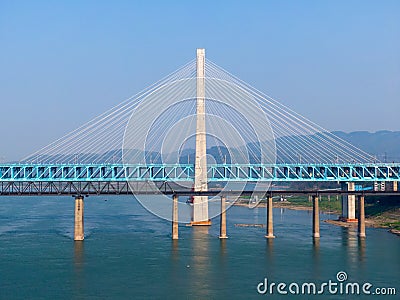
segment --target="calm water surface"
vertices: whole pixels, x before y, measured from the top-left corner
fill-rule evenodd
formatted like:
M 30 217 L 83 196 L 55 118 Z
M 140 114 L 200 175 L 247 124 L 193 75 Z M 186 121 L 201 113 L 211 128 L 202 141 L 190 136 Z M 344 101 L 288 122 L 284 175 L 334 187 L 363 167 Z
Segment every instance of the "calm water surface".
M 85 198 L 85 230 L 86 238 L 84 242 L 73 242 L 73 217 L 74 201 L 72 197 L 1 197 L 0 214 L 0 299 L 7 299 L 400 299 L 400 238 L 380 229 L 367 229 L 367 241 L 360 243 L 354 230 L 338 227 L 321 222 L 321 240 L 316 245 L 311 238 L 311 216 L 310 212 L 275 209 L 274 214 L 276 240 L 265 241 L 264 228 L 254 227 L 234 227 L 239 223 L 265 223 L 265 208 L 251 209 L 243 207 L 232 207 L 227 214 L 229 239 L 221 242 L 218 238 L 218 217 L 211 228 L 192 228 L 180 225 L 180 241 L 171 242 L 171 224 L 152 215 L 142 208 L 133 197 L 124 196 L 102 197 Z M 342 295 L 298 296 L 258 295 L 256 286 L 267 277 L 270 282 L 325 282 L 336 279 L 338 271 L 345 271 L 350 282 L 370 282 L 375 287 L 396 287 L 398 296 L 348 296 Z M 321 220 L 337 217 L 332 215 L 321 215 Z

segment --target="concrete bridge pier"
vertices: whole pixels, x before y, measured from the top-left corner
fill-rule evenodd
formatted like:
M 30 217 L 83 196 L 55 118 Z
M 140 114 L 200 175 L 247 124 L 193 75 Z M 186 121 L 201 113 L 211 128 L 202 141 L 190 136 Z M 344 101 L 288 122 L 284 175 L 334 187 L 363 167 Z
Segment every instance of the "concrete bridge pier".
M 226 196 L 221 196 L 221 205 L 220 224 L 220 234 L 219 238 L 221 239 L 225 239 L 228 238 L 226 228 Z
M 320 229 L 319 210 L 319 199 L 317 195 L 315 195 L 311 198 L 313 198 L 313 238 L 320 238 Z
M 359 195 L 358 198 L 358 234 L 359 238 L 364 238 L 366 237 L 365 228 L 365 206 L 364 195 Z
M 396 192 L 398 191 L 398 182 L 397 181 L 393 181 L 393 191 Z
M 266 233 L 265 237 L 269 239 L 271 238 L 275 238 L 274 234 L 273 233 L 273 206 L 272 195 L 269 195 L 267 200 L 267 204 L 266 209 L 267 207 L 267 220 Z
M 179 238 L 178 227 L 178 195 L 174 194 L 173 196 L 173 200 L 172 217 L 172 238 L 173 240 L 177 240 Z
M 341 221 L 348 222 L 357 222 L 356 215 L 356 199 L 355 195 L 351 195 L 349 194 L 347 195 L 342 195 L 342 214 L 340 218 Z M 353 182 L 345 182 L 347 183 L 342 183 L 342 190 L 345 191 L 355 191 L 355 183 Z
M 84 196 L 79 195 L 75 197 L 75 204 L 74 233 L 74 240 L 76 241 L 80 241 L 84 240 Z

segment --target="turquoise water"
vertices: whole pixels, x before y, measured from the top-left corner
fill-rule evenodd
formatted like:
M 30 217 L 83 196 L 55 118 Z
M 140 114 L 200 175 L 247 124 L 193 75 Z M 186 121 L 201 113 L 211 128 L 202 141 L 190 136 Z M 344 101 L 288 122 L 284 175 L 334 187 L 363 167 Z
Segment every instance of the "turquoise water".
M 218 240 L 218 219 L 214 219 L 214 225 L 209 228 L 195 228 L 180 226 L 180 239 L 175 244 L 171 239 L 171 224 L 152 215 L 142 208 L 133 197 L 123 196 L 85 198 L 85 242 L 73 242 L 73 217 L 74 201 L 72 197 L 2 197 L 0 208 L 0 299 L 265 299 L 400 299 L 400 238 L 380 229 L 367 229 L 367 240 L 360 244 L 353 229 L 341 228 L 321 222 L 321 238 L 318 244 L 313 243 L 311 236 L 311 213 L 304 211 L 274 209 L 274 215 L 276 239 L 268 241 L 263 237 L 265 228 L 253 227 L 235 227 L 239 223 L 265 223 L 265 208 L 251 209 L 243 207 L 233 207 L 227 212 L 229 240 Z M 397 296 L 352 296 L 323 294 L 318 296 L 298 295 L 257 294 L 257 284 L 265 279 L 275 282 L 323 282 L 336 279 L 338 271 L 345 271 L 352 282 L 370 282 L 375 287 L 397 287 Z M 337 216 L 321 215 L 322 220 Z

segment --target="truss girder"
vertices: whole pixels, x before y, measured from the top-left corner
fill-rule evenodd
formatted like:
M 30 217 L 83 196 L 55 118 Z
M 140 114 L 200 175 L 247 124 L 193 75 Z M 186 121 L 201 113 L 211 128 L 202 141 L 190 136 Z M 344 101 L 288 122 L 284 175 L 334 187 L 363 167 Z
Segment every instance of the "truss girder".
M 138 165 L 108 164 L 28 164 L 0 164 L 0 182 L 45 182 L 49 183 L 58 182 L 88 183 L 105 182 L 122 182 L 131 181 L 143 182 L 147 181 L 160 182 L 194 181 L 194 166 L 187 164 L 160 164 Z M 314 181 L 335 182 L 339 181 L 354 182 L 400 181 L 400 163 L 380 164 L 273 164 L 269 165 L 251 164 L 217 164 L 208 166 L 208 182 L 231 181 L 243 181 L 252 182 L 265 181 L 284 182 Z

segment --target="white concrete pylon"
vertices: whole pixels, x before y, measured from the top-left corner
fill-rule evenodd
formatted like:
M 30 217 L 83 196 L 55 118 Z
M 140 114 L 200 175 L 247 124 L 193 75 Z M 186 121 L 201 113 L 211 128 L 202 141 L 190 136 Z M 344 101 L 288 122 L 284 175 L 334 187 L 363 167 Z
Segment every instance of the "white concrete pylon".
M 196 81 L 197 89 L 196 122 L 196 135 L 195 176 L 194 191 L 207 191 L 208 189 L 207 179 L 206 136 L 205 109 L 205 49 L 197 49 L 196 63 L 197 71 L 197 77 Z M 191 224 L 194 225 L 210 225 L 211 223 L 208 216 L 208 196 L 194 196 L 193 201 L 193 218 Z

